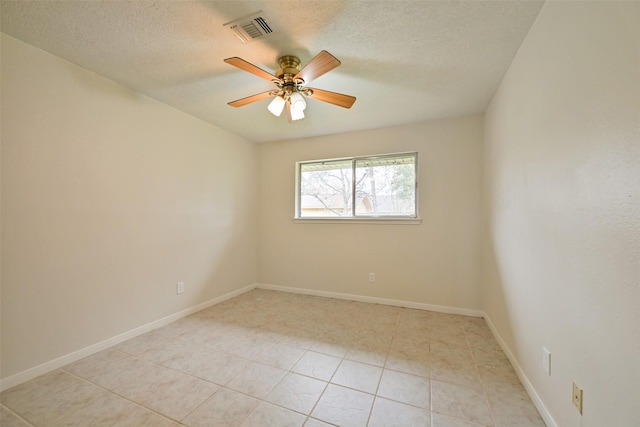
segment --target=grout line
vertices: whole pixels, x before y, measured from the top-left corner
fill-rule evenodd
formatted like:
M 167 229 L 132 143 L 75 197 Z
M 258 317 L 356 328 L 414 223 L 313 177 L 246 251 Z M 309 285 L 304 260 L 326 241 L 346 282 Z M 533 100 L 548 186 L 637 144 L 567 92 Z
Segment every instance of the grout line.
M 179 422 L 181 421 L 159 412 L 149 407 L 145 406 L 140 403 L 135 401 L 128 397 L 122 395 L 99 384 L 93 382 L 88 379 L 79 376 L 71 372 L 66 371 L 62 368 L 57 369 L 66 374 L 79 380 L 94 386 L 112 395 L 116 396 L 133 404 L 136 406 L 158 415 L 169 420 Z
M 2 403 L 1 405 L 0 403 L 0 407 L 4 408 L 6 411 L 13 415 L 21 421 L 22 421 L 28 425 L 33 427 L 35 425 L 26 420 L 26 419 L 16 412 L 9 407 Z M 1 418 L 0 420 L 1 422 Z

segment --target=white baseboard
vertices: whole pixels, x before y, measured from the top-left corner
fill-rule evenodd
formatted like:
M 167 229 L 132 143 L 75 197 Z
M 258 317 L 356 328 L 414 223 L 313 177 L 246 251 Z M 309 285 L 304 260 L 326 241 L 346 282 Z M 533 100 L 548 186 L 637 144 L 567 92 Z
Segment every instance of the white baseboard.
M 162 318 L 118 335 L 60 357 L 6 378 L 0 379 L 0 391 L 13 387 L 36 377 L 64 366 L 130 339 L 142 334 L 166 325 L 174 321 L 254 289 L 256 285 L 252 284 L 204 302 L 192 307 Z
M 513 366 L 518 376 L 537 409 L 548 427 L 558 427 L 558 425 L 553 418 L 547 409 L 544 403 L 520 366 L 516 358 L 504 340 L 497 331 L 493 323 L 488 315 L 484 312 L 483 316 L 497 341 Z
M 391 299 L 334 292 L 322 291 L 307 289 L 281 286 L 258 283 L 255 286 L 260 289 L 279 291 L 293 293 L 317 296 L 356 301 L 396 306 L 446 313 L 463 315 L 477 317 L 485 317 L 484 311 L 421 303 L 401 300 Z

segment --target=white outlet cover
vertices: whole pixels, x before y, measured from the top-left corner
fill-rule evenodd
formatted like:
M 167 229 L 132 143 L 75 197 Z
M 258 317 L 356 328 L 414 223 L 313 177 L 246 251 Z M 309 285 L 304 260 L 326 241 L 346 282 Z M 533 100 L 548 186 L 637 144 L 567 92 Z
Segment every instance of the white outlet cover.
M 551 374 L 551 356 L 550 352 L 547 348 L 543 347 L 542 356 L 542 365 L 545 372 L 550 376 Z

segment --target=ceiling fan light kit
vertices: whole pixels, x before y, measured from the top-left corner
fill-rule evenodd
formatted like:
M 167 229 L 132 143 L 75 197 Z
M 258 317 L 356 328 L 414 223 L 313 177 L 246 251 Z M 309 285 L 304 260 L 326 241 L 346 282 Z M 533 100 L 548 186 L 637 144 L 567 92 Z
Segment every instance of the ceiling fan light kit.
M 280 70 L 274 75 L 238 57 L 227 58 L 223 61 L 271 82 L 277 86 L 277 90 L 272 90 L 227 103 L 231 106 L 239 107 L 273 96 L 275 97 L 269 104 L 267 108 L 272 114 L 279 117 L 286 106 L 290 122 L 304 118 L 304 111 L 306 107 L 306 97 L 350 109 L 356 99 L 352 96 L 306 87 L 306 84 L 340 65 L 340 61 L 332 55 L 326 51 L 322 51 L 300 70 L 301 61 L 297 57 L 289 55 L 282 56 L 279 60 Z
M 270 112 L 278 118 L 281 114 L 285 106 L 286 102 L 284 98 L 280 96 L 275 96 L 274 98 L 267 107 Z
M 300 92 L 293 92 L 289 98 L 290 103 L 292 109 L 302 111 L 306 108 L 306 102 Z
M 298 110 L 291 108 L 289 112 L 291 120 L 294 121 L 295 121 L 305 118 L 304 113 L 302 110 Z

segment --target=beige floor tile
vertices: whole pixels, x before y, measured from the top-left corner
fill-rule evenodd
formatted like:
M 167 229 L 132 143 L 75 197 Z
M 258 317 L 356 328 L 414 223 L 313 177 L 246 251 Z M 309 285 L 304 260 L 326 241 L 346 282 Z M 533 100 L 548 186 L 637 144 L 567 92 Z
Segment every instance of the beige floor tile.
M 450 416 L 433 412 L 432 415 L 432 427 L 489 427 L 484 425 L 463 420 L 458 418 L 450 417 Z M 516 427 L 517 425 L 511 427 Z
M 453 333 L 449 334 L 445 331 L 439 331 L 434 334 L 433 329 L 430 336 L 431 342 L 438 342 L 450 345 L 469 345 L 465 333 Z
M 260 402 L 259 400 L 226 388 L 222 388 L 209 399 L 184 419 L 183 424 L 192 427 L 237 427 L 244 421 Z
M 7 427 L 27 427 L 30 425 L 24 421 L 11 411 L 7 408 L 1 405 L 0 406 L 0 426 Z
M 394 333 L 396 333 L 396 328 L 384 328 L 376 327 L 368 323 L 363 323 L 361 324 L 357 324 L 353 332 L 354 334 L 354 340 L 361 338 L 370 338 L 372 337 L 381 340 L 386 341 L 388 346 L 393 338 Z
M 430 320 L 429 324 L 431 334 L 444 334 L 451 335 L 464 334 L 464 328 L 459 318 L 455 317 L 448 317 L 453 315 L 450 315 L 445 314 L 441 313 L 436 313 Z
M 200 345 L 204 345 L 207 343 L 213 342 L 219 339 L 224 335 L 228 333 L 229 325 L 211 320 L 209 320 L 204 324 L 198 328 L 181 333 L 172 338 L 193 344 Z
M 0 394 L 0 400 L 2 404 L 13 411 L 23 414 L 27 411 L 35 412 L 47 407 L 47 404 L 41 403 L 46 399 L 55 399 L 62 394 L 77 387 L 84 382 L 60 370 L 55 370 L 24 383 L 16 386 L 4 391 Z
M 258 362 L 286 370 L 291 369 L 295 364 L 304 354 L 306 350 L 276 343 L 268 349 L 258 358 Z
M 150 348 L 154 347 L 168 339 L 168 337 L 156 330 L 154 330 L 128 340 L 113 347 L 112 349 L 133 355 L 139 355 Z
M 98 425 L 111 426 L 120 420 L 125 418 L 135 407 L 132 403 L 113 394 L 102 390 L 98 391 L 92 390 L 77 396 L 65 396 L 64 404 L 57 408 L 61 411 L 58 414 L 50 413 L 40 422 L 33 422 L 37 425 L 50 426 L 76 426 L 81 425 L 88 419 L 100 420 L 93 424 Z
M 311 351 L 307 351 L 291 370 L 293 372 L 319 379 L 325 381 L 329 381 L 335 372 L 341 362 L 340 358 Z
M 393 331 L 389 332 L 380 332 L 379 330 L 371 328 L 372 329 L 362 328 L 356 332 L 354 337 L 353 342 L 367 344 L 373 347 L 384 347 L 389 348 L 393 339 Z
M 464 320 L 461 322 L 464 330 L 467 335 L 476 335 L 481 336 L 487 338 L 493 338 L 494 336 L 491 330 L 484 320 L 485 319 L 481 319 L 481 322 L 470 321 L 468 320 Z
M 468 318 L 468 316 L 461 315 L 449 313 L 435 312 L 431 312 L 431 321 L 435 323 L 441 322 L 444 323 L 454 323 L 459 324 L 463 320 Z
M 496 427 L 508 427 L 516 425 L 523 427 L 545 427 L 546 425 L 534 405 L 530 400 L 521 400 L 516 398 L 512 398 L 496 402 L 491 400 L 491 405 Z
M 431 339 L 431 335 L 428 326 L 423 325 L 417 326 L 399 325 L 394 332 L 394 337 L 396 340 L 401 338 L 411 342 L 420 343 L 428 343 Z
M 176 420 L 182 419 L 216 392 L 219 386 L 171 369 L 157 366 L 150 372 L 137 377 L 113 390 L 116 393 L 144 406 Z
M 327 386 L 326 382 L 293 373 L 288 373 L 273 389 L 266 397 L 265 400 L 280 406 L 299 412 L 309 414 Z
M 478 366 L 477 368 L 482 382 L 486 387 L 495 384 L 509 383 L 510 384 L 516 384 L 520 385 L 521 383 L 515 371 L 511 365 L 502 365 L 500 366 Z
M 499 349 L 484 347 L 472 347 L 471 351 L 475 361 L 478 366 L 490 367 L 507 366 L 511 366 L 511 364 L 507 357 L 503 351 Z
M 492 332 L 484 318 L 478 317 L 465 317 L 460 321 L 465 331 L 474 331 L 485 336 L 489 337 L 493 336 Z
M 270 366 L 257 363 L 251 363 L 247 368 L 242 371 L 226 384 L 226 387 L 260 399 L 264 398 L 279 381 L 283 378 L 287 371 Z
M 229 381 L 248 366 L 251 362 L 243 358 L 222 352 L 209 350 L 204 348 L 201 348 L 190 353 L 180 357 L 173 358 L 162 363 L 163 366 L 183 372 L 201 379 L 221 385 L 225 385 Z
M 530 399 L 523 386 L 517 383 L 492 383 L 488 386 L 485 386 L 485 388 L 494 417 L 495 422 L 498 427 L 514 425 L 518 423 L 524 427 L 545 425 L 539 413 Z
M 332 383 L 374 394 L 376 393 L 382 372 L 382 368 L 375 366 L 344 359 L 331 380 Z
M 82 425 L 88 418 L 97 420 L 94 425 L 110 426 L 133 411 L 137 409 L 136 405 L 83 380 L 75 377 L 63 371 L 57 370 L 42 376 L 34 380 L 13 388 L 2 393 L 2 403 L 32 424 L 45 426 Z
M 382 375 L 378 392 L 378 396 L 384 397 L 392 400 L 427 409 L 430 407 L 430 383 L 428 378 L 413 375 L 386 369 L 385 369 Z
M 455 345 L 443 343 L 442 342 L 432 341 L 430 344 L 430 356 L 435 357 L 441 357 L 465 361 L 469 362 L 470 364 L 474 364 L 474 360 L 469 346 L 465 344 L 466 345 Z
M 389 317 L 377 318 L 373 317 L 367 320 L 367 326 L 374 329 L 383 331 L 387 331 L 392 333 L 397 327 L 397 318 L 387 318 Z
M 212 343 L 207 342 L 203 345 L 213 350 L 221 351 L 247 359 L 255 361 L 267 350 L 275 343 L 263 339 L 244 335 L 226 335 Z
M 390 318 L 396 321 L 404 309 L 398 306 L 394 306 L 381 304 L 375 304 L 371 312 L 370 317 L 373 318 Z
M 309 347 L 312 351 L 329 355 L 341 358 L 349 351 L 349 344 L 354 340 L 347 338 L 338 336 L 338 337 L 333 336 L 329 333 L 325 333 L 318 337 L 314 343 Z
M 405 348 L 392 348 L 389 352 L 384 366 L 385 368 L 416 375 L 427 377 L 430 375 L 429 354 L 428 352 L 420 351 L 407 347 Z
M 34 425 L 104 425 L 124 427 L 205 426 L 260 425 L 323 427 L 331 426 L 428 425 L 430 409 L 431 424 L 436 427 L 523 426 L 543 426 L 542 420 L 506 356 L 497 343 L 484 319 L 366 303 L 262 290 L 253 290 L 71 364 L 2 393 L 0 411 L 3 425 L 25 427 L 22 419 L 39 421 Z
M 329 384 L 312 413 L 312 417 L 319 419 L 326 422 L 344 427 L 365 427 L 369 417 L 374 397 L 373 395 L 331 384 Z
M 429 427 L 431 415 L 428 410 L 408 405 L 383 398 L 377 397 L 375 401 L 369 422 L 367 427 Z
M 314 333 L 309 330 L 305 330 L 298 325 L 286 325 L 282 327 L 281 336 L 277 343 L 307 350 L 315 343 L 314 337 Z M 311 324 L 307 328 L 312 328 Z
M 530 399 L 523 385 L 519 383 L 510 383 L 505 382 L 501 383 L 485 383 L 483 384 L 485 392 L 487 395 L 490 402 L 502 400 L 504 397 L 511 398 L 518 398 L 518 399 L 530 401 Z
M 306 420 L 306 416 L 298 413 L 263 401 L 240 426 L 245 427 L 264 427 L 268 426 L 289 427 L 302 427 Z
M 349 349 L 345 357 L 347 359 L 382 367 L 385 362 L 387 354 L 391 344 L 393 335 L 391 333 L 387 334 L 381 334 L 376 331 L 360 330 L 355 338 L 349 345 Z
M 388 346 L 381 346 L 377 347 L 361 343 L 354 343 L 345 356 L 346 359 L 368 364 L 376 366 L 383 367 L 385 362 L 388 351 Z
M 464 329 L 459 321 L 449 321 L 445 319 L 440 319 L 434 318 L 429 321 L 429 332 L 432 337 L 447 336 L 465 336 Z
M 179 424 L 163 416 L 139 406 L 134 406 L 126 411 L 112 427 L 179 427 Z M 84 419 L 83 421 L 80 425 L 84 424 Z
M 401 349 L 419 354 L 424 353 L 428 353 L 429 349 L 430 336 L 426 334 L 404 331 L 397 331 L 393 338 L 390 348 L 392 350 L 396 349 L 400 350 Z
M 176 337 L 171 337 L 147 346 L 143 351 L 138 352 L 135 356 L 142 359 L 158 364 L 166 365 L 168 363 L 174 360 L 181 360 L 194 354 L 206 351 L 203 347 L 180 339 Z
M 273 343 L 286 345 L 287 344 L 281 342 L 286 336 L 283 331 L 279 326 L 276 320 L 268 324 L 260 325 L 256 330 L 260 335 L 264 339 Z M 293 347 L 288 345 L 286 347 Z M 304 351 L 307 349 L 300 349 Z M 266 350 L 263 354 L 267 353 Z
M 501 351 L 502 350 L 496 339 L 493 336 L 487 337 L 477 334 L 473 332 L 466 332 L 467 341 L 471 347 L 486 347 Z
M 431 385 L 432 411 L 449 415 L 469 421 L 487 425 L 493 425 L 493 419 L 485 395 L 481 389 L 467 387 L 455 384 L 451 384 L 432 380 Z
M 319 420 L 311 418 L 308 418 L 305 424 L 304 423 L 304 427 L 333 427 L 336 425 L 329 424 Z
M 432 316 L 431 312 L 421 310 L 409 309 L 403 309 L 398 319 L 397 328 L 400 329 L 412 329 L 416 328 L 421 329 L 426 329 L 427 333 L 429 331 L 429 327 Z
M 195 316 L 189 316 L 184 318 L 177 320 L 156 330 L 160 334 L 164 335 L 168 337 L 176 337 L 182 334 L 186 333 L 190 333 L 199 329 L 207 326 L 207 320 L 199 318 Z
M 470 387 L 480 388 L 481 384 L 476 367 L 470 359 L 435 356 L 431 358 L 431 379 L 446 382 L 463 385 Z
M 139 376 L 149 372 L 154 367 L 151 363 L 117 351 L 109 350 L 105 350 L 61 368 L 65 371 L 71 373 L 110 390 L 114 390 L 120 387 L 124 384 Z

